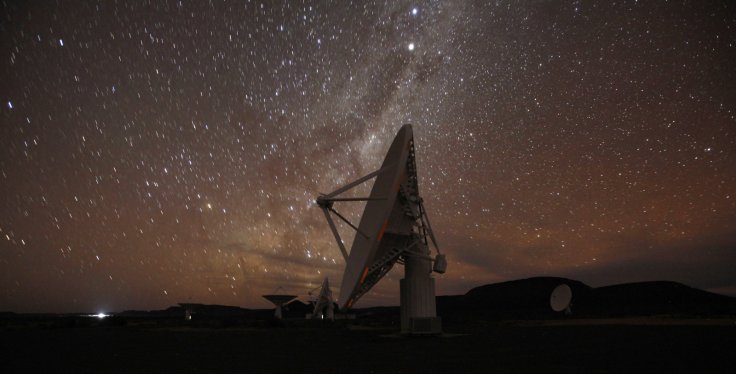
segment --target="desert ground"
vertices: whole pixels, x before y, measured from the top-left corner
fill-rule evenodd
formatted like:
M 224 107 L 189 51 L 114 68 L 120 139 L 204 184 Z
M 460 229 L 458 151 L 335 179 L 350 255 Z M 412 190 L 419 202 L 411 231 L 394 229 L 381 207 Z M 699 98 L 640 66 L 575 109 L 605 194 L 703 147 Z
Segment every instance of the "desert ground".
M 444 335 L 436 337 L 401 337 L 396 326 L 372 326 L 355 322 L 311 325 L 300 323 L 266 323 L 259 326 L 144 322 L 47 323 L 40 321 L 29 323 L 6 323 L 0 334 L 1 363 L 0 371 L 4 373 L 55 372 L 204 372 L 263 372 L 448 373 L 486 372 L 581 373 L 663 372 L 670 373 L 736 373 L 736 319 L 626 318 L 622 319 L 574 320 L 477 321 L 446 326 Z

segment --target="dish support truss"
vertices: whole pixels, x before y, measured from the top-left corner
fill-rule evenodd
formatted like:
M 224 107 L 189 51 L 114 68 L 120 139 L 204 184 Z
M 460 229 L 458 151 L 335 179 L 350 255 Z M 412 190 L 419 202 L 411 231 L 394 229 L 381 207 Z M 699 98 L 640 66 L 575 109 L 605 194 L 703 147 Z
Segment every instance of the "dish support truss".
M 387 250 L 377 254 L 377 258 L 369 265 L 364 280 L 355 291 L 354 301 L 366 293 L 398 263 L 405 266 L 405 277 L 400 281 L 401 301 L 401 324 L 403 333 L 418 334 L 436 334 L 441 332 L 441 320 L 436 316 L 435 283 L 431 275 L 433 271 L 441 274 L 445 272 L 447 264 L 444 255 L 440 253 L 423 201 L 419 194 L 413 139 L 407 159 L 407 178 L 401 185 L 398 192 L 397 201 L 402 210 L 404 218 L 410 222 L 410 233 L 392 233 L 387 231 L 379 242 L 389 244 Z M 389 165 L 344 186 L 329 194 L 318 196 L 317 203 L 323 212 L 343 256 L 347 263 L 348 253 L 332 218 L 332 213 L 356 231 L 356 235 L 361 235 L 366 238 L 372 233 L 362 233 L 359 228 L 334 209 L 334 202 L 383 200 L 387 197 L 336 197 L 339 195 L 379 175 L 393 165 Z M 438 252 L 434 259 L 431 257 L 430 242 Z

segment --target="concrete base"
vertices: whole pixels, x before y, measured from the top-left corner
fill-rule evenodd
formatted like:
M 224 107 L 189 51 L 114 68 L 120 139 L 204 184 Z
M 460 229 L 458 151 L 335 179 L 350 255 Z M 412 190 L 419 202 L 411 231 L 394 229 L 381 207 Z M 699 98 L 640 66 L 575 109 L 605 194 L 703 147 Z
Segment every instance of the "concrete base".
M 400 281 L 401 325 L 401 333 L 406 334 L 419 334 L 424 335 L 441 333 L 441 319 L 436 316 L 435 281 L 431 276 L 432 270 L 432 263 L 430 257 L 416 256 L 405 256 L 405 278 Z

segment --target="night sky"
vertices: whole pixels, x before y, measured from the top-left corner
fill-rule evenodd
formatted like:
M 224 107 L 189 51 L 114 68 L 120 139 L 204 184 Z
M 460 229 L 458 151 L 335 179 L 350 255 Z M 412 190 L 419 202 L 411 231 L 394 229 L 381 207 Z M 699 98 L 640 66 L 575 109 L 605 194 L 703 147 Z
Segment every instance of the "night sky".
M 336 295 L 345 262 L 314 199 L 321 192 L 327 193 L 378 168 L 400 125 L 413 123 L 421 190 L 441 248 L 448 257 L 448 273 L 437 277 L 437 294 L 459 294 L 481 284 L 545 275 L 568 277 L 596 286 L 644 280 L 672 280 L 721 293 L 736 294 L 736 11 L 728 1 L 572 1 L 382 2 L 158 1 L 1 1 L 0 10 L 0 310 L 23 312 L 115 311 L 164 308 L 180 302 L 213 303 L 258 308 L 271 305 L 259 295 L 280 291 L 305 296 L 328 275 Z M 398 266 L 355 306 L 397 305 L 402 266 Z M 357 223 L 362 207 L 358 203 L 342 203 L 335 207 Z M 352 242 L 351 229 L 342 227 L 346 242 Z M 364 197 L 370 183 L 353 194 Z

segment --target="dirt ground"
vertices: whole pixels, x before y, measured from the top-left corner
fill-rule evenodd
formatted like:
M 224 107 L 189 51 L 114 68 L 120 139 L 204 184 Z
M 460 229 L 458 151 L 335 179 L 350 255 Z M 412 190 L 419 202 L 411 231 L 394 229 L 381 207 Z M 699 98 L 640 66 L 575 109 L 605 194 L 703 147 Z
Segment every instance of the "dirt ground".
M 585 373 L 659 372 L 670 373 L 736 373 L 736 323 L 730 320 L 693 323 L 658 323 L 607 320 L 599 323 L 584 320 L 580 323 L 506 322 L 451 328 L 444 336 L 429 338 L 398 337 L 395 329 L 339 326 L 311 327 L 299 326 L 248 328 L 239 327 L 217 328 L 114 326 L 52 327 L 5 327 L 0 333 L 1 373 L 54 372 L 129 372 L 318 372 L 375 373 L 412 372 L 429 373 L 507 372 L 558 373 L 580 372 Z

